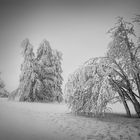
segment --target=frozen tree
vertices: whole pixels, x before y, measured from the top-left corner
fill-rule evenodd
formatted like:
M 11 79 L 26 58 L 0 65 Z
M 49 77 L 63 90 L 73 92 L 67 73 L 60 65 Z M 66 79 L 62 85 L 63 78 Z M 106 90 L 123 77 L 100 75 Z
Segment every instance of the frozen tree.
M 40 45 L 40 46 L 37 51 L 37 56 L 35 61 L 36 63 L 36 69 L 34 70 L 37 75 L 38 75 L 35 85 L 34 90 L 34 94 L 35 94 L 37 98 L 35 98 L 39 100 L 54 101 L 61 101 L 62 99 L 62 88 L 61 90 L 62 80 L 63 80 L 61 75 L 62 73 L 61 63 L 62 57 L 61 53 L 55 50 L 52 50 L 48 41 L 46 40 L 44 40 Z
M 119 94 L 123 102 L 126 109 L 128 115 L 131 116 L 130 111 L 127 104 L 127 100 L 129 100 L 133 105 L 138 116 L 139 118 L 140 116 L 140 90 L 140 45 L 139 41 L 137 42 L 136 43 L 137 38 L 135 34 L 134 27 L 135 26 L 131 23 L 124 21 L 124 19 L 120 17 L 119 17 L 115 27 L 110 30 L 109 32 L 111 33 L 112 37 L 112 41 L 110 42 L 107 54 L 107 56 L 110 61 L 110 65 L 112 68 L 114 72 L 111 76 L 110 74 L 110 80 L 115 90 L 118 91 Z M 138 20 L 138 16 L 136 19 Z
M 72 74 L 69 76 L 68 81 L 65 86 L 65 97 L 68 104 L 71 109 L 74 113 L 82 113 L 91 114 L 94 116 L 102 115 L 105 112 L 109 110 L 109 109 L 107 106 L 107 104 L 111 102 L 115 97 L 115 91 L 114 91 L 109 83 L 108 77 L 108 73 L 111 73 L 111 69 L 110 68 L 106 66 L 106 62 L 104 59 L 106 58 L 93 58 L 95 59 L 91 59 L 85 63 Z
M 62 70 L 61 63 L 62 57 L 62 53 L 56 50 L 54 50 L 53 53 L 53 64 L 55 69 L 54 73 L 55 77 L 56 77 L 54 83 L 56 84 L 54 86 L 55 100 L 60 101 L 58 102 L 62 101 L 62 87 L 61 89 L 63 80 L 62 75 Z
M 65 87 L 65 97 L 71 109 L 76 113 L 83 112 L 98 114 L 103 113 L 106 108 L 108 102 L 114 103 L 118 101 L 122 102 L 126 110 L 127 115 L 131 117 L 131 115 L 127 101 L 131 101 L 139 118 L 140 116 L 140 77 L 140 45 L 139 38 L 135 36 L 134 25 L 131 23 L 127 22 L 122 18 L 118 18 L 118 23 L 117 21 L 116 26 L 109 31 L 112 36 L 112 40 L 109 45 L 107 53 L 107 57 L 101 59 L 95 58 L 97 59 L 92 59 L 88 61 L 81 67 L 71 75 L 70 75 Z M 139 22 L 139 16 L 136 16 L 134 22 Z
M 24 60 L 21 66 L 21 70 L 20 81 L 19 89 L 18 91 L 21 96 L 18 96 L 21 98 L 18 100 L 23 101 L 33 101 L 33 88 L 35 83 L 36 73 L 35 75 L 34 71 L 35 55 L 33 51 L 33 47 L 30 43 L 28 39 L 25 39 L 22 43 L 22 54 L 24 58 Z
M 62 101 L 62 90 L 61 88 L 63 79 L 61 75 L 62 75 L 62 71 L 61 64 L 62 56 L 61 52 L 52 49 L 48 41 L 46 39 L 42 42 L 37 50 L 37 52 L 36 57 L 33 51 L 33 47 L 30 43 L 28 39 L 25 39 L 22 43 L 22 52 L 24 59 L 23 64 L 22 62 L 21 68 L 20 83 L 18 89 L 12 92 L 12 96 L 10 96 L 11 99 L 15 98 L 14 99 L 22 101 L 37 102 L 43 102 L 58 101 L 58 102 Z

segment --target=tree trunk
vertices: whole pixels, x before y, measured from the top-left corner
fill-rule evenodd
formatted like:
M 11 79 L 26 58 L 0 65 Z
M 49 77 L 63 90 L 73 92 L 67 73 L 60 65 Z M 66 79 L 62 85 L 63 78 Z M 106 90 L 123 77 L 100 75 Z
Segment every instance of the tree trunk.
M 140 98 L 140 79 L 139 74 L 135 74 L 134 72 L 134 77 L 136 84 L 139 95 Z
M 123 102 L 124 108 L 125 106 L 126 113 L 128 117 L 131 117 L 131 113 L 127 103 L 125 99 Z
M 138 86 L 139 98 L 140 96 L 140 77 L 138 72 L 137 76 L 138 80 Z M 139 99 L 139 101 L 140 101 L 140 100 Z
M 132 98 L 133 102 L 132 102 L 135 110 L 139 118 L 140 118 L 140 104 L 136 98 L 132 90 L 130 89 L 129 88 L 129 92 Z
M 140 118 L 140 103 L 138 102 L 134 102 L 133 105 L 138 117 Z
M 125 97 L 122 91 L 120 89 L 121 94 L 120 92 L 119 94 L 123 103 L 124 107 L 126 111 L 127 116 L 130 117 L 131 117 L 131 113 L 128 105 L 125 99 Z
M 125 90 L 123 88 L 121 89 L 122 93 L 122 98 L 123 104 L 125 108 L 127 116 L 130 117 L 131 117 L 131 113 L 128 105 L 126 101 L 125 96 L 127 94 Z M 128 96 L 128 97 L 131 102 L 129 95 Z
M 112 81 L 115 85 L 117 89 L 119 95 L 123 103 L 124 107 L 126 111 L 127 116 L 130 117 L 131 117 L 131 113 L 128 105 L 125 99 L 124 91 L 122 91 L 122 89 L 112 78 Z

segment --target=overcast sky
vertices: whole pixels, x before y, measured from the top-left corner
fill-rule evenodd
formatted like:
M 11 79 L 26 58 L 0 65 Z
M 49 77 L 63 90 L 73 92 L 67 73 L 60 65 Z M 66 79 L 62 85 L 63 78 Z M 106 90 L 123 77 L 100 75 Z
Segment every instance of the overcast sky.
M 62 65 L 63 71 L 64 83 L 67 79 L 68 75 L 74 71 L 77 67 L 87 60 L 92 57 L 102 56 L 105 54 L 107 46 L 110 40 L 109 34 L 105 33 L 114 25 L 117 16 L 122 16 L 126 19 L 130 19 L 136 14 L 140 14 L 140 0 L 72 0 L 65 0 L 61 1 L 57 0 L 44 1 L 40 0 L 36 1 L 34 0 L 30 1 L 20 0 L 0 0 L 0 70 L 2 73 L 1 77 L 2 77 L 6 84 L 6 87 L 10 92 L 18 87 L 20 71 L 20 66 L 23 60 L 21 55 L 21 51 L 20 44 L 25 38 L 29 38 L 31 43 L 36 50 L 40 43 L 43 39 L 47 39 L 50 43 L 53 49 L 57 49 L 63 53 L 63 60 Z

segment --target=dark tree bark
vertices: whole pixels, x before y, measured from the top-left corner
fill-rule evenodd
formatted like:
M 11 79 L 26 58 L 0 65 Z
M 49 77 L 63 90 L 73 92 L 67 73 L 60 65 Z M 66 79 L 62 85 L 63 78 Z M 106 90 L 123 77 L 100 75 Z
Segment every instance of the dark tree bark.
M 124 107 L 125 107 L 126 113 L 128 117 L 131 117 L 131 113 L 129 107 L 127 103 L 124 95 L 122 95 L 122 99 Z
M 126 111 L 127 116 L 130 117 L 131 117 L 131 113 L 128 105 L 125 98 L 124 92 L 120 86 L 112 79 L 111 80 L 114 84 L 117 89 L 119 95 L 123 104 Z
M 137 114 L 140 119 L 140 104 L 136 98 L 132 90 L 130 90 L 128 91 L 132 94 L 131 95 L 133 102 L 132 103 Z

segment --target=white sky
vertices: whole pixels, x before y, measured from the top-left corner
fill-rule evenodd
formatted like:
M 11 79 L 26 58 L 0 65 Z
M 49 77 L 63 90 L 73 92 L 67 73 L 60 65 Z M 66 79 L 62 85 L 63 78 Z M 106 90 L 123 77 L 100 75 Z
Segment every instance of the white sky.
M 110 40 L 109 34 L 105 34 L 112 26 L 113 28 L 117 16 L 123 16 L 127 19 L 132 18 L 134 14 L 140 14 L 140 0 L 89 0 L 61 1 L 57 0 L 57 1 L 52 0 L 50 1 L 42 1 L 40 0 L 36 1 L 6 0 L 1 0 L 0 3 L 0 70 L 2 73 L 2 77 L 6 84 L 6 87 L 10 92 L 18 87 L 20 71 L 20 66 L 22 62 L 21 50 L 20 45 L 23 39 L 28 37 L 36 50 L 40 43 L 43 39 L 47 39 L 50 43 L 53 49 L 57 49 L 63 53 L 63 60 L 62 64 L 63 72 L 64 84 L 67 79 L 68 75 L 73 72 L 76 68 L 91 57 L 102 56 L 105 54 L 107 46 Z

